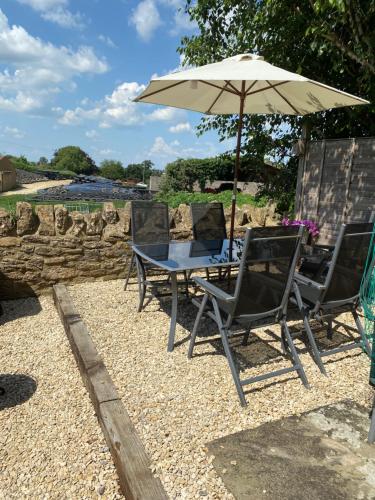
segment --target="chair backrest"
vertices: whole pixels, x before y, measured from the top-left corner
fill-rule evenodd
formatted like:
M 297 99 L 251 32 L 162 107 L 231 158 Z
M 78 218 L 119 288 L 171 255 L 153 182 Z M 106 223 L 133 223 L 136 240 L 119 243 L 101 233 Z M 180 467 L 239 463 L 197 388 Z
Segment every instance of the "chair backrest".
M 365 267 L 374 224 L 372 223 L 352 223 L 348 224 L 343 224 L 340 230 L 333 253 L 332 259 L 325 283 L 326 290 L 320 302 L 332 302 L 355 298 L 359 295 L 361 282 Z
M 234 294 L 236 301 L 233 315 L 234 317 L 268 313 L 277 315 L 279 313 L 286 312 L 287 305 L 300 248 L 302 236 L 305 229 L 303 226 L 278 226 L 274 227 L 247 229 L 241 261 Z
M 169 228 L 169 214 L 167 204 L 149 201 L 131 201 L 131 230 L 133 243 L 137 245 L 159 243 L 166 243 L 170 241 Z
M 195 240 L 217 240 L 226 239 L 227 237 L 223 205 L 224 204 L 215 202 L 213 203 L 191 203 L 191 212 L 193 236 Z

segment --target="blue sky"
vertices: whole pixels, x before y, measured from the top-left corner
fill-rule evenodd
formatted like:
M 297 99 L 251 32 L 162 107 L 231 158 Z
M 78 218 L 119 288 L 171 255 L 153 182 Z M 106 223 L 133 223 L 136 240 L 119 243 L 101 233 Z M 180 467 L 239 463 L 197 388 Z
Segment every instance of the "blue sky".
M 0 6 L 0 151 L 7 154 L 24 155 L 35 161 L 44 156 L 51 158 L 55 149 L 67 145 L 77 145 L 89 153 L 99 165 L 103 159 L 119 159 L 125 164 L 151 159 L 159 169 L 178 157 L 203 157 L 215 155 L 229 148 L 229 144 L 220 144 L 215 133 L 209 133 L 197 138 L 194 129 L 200 118 L 199 114 L 131 102 L 153 75 L 163 75 L 178 68 L 181 62 L 176 50 L 182 35 L 193 34 L 195 27 L 183 12 L 184 0 L 2 0 Z

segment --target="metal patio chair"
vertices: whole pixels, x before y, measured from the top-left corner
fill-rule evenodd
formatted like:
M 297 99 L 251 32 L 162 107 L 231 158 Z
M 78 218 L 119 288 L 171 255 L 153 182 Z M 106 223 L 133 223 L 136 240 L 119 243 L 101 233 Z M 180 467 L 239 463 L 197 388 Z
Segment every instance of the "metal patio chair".
M 294 296 L 291 301 L 296 304 L 302 316 L 305 330 L 311 347 L 314 359 L 323 375 L 327 375 L 322 359 L 324 357 L 355 348 L 364 348 L 370 356 L 370 347 L 357 312 L 359 305 L 359 294 L 373 228 L 373 223 L 349 223 L 341 226 L 327 274 L 321 281 L 315 281 L 296 272 L 293 288 Z M 327 326 L 327 337 L 332 339 L 332 316 L 341 312 L 350 312 L 353 316 L 360 335 L 359 341 L 356 341 L 323 351 L 319 350 L 310 325 L 310 320 L 317 320 L 324 325 L 324 315 L 329 315 Z
M 287 323 L 287 308 L 304 227 L 292 226 L 285 227 L 280 226 L 272 228 L 263 228 L 247 229 L 243 247 L 243 252 L 233 294 L 229 294 L 207 281 L 198 277 L 194 278 L 196 282 L 205 292 L 201 302 L 192 333 L 187 357 L 192 357 L 199 324 L 204 313 L 214 320 L 218 326 L 224 349 L 241 404 L 246 406 L 246 402 L 243 386 L 296 370 L 304 385 L 309 387 L 305 373 L 292 339 Z M 281 329 L 281 345 L 285 354 L 287 345 L 291 356 L 292 366 L 273 371 L 243 380 L 240 379 L 227 338 L 236 332 L 236 327 L 240 326 L 244 331 L 244 343 L 246 343 L 252 328 L 280 323 Z M 210 301 L 212 308 L 206 311 Z
M 205 240 L 223 240 L 227 238 L 226 223 L 224 213 L 223 204 L 218 202 L 213 202 L 211 203 L 190 203 L 193 238 L 198 241 Z M 227 273 L 220 268 L 218 268 L 218 276 L 220 280 Z M 206 269 L 206 278 L 211 279 L 210 273 L 208 269 Z
M 158 203 L 150 201 L 139 201 L 131 201 L 131 225 L 132 243 L 138 245 L 154 243 L 168 243 L 170 240 L 169 225 L 169 215 L 167 203 Z M 135 255 L 132 250 L 127 274 L 124 286 L 124 290 L 126 290 L 133 270 L 136 266 Z
M 225 219 L 223 207 L 223 203 L 214 202 L 212 203 L 193 203 L 190 205 L 191 211 L 193 236 L 195 240 L 221 240 L 227 238 Z
M 164 203 L 137 200 L 131 202 L 131 223 L 132 243 L 136 245 L 155 245 L 155 250 L 164 254 L 168 251 L 168 246 L 170 241 L 169 224 L 169 216 L 168 205 Z M 169 288 L 165 293 L 158 293 L 158 296 L 170 295 L 169 286 L 169 274 L 136 256 L 133 251 L 127 277 L 124 288 L 126 290 L 129 279 L 132 269 L 135 265 L 137 269 L 137 279 L 139 294 L 139 298 L 138 313 L 142 310 L 146 294 L 147 286 L 154 291 L 160 292 L 160 288 Z M 178 284 L 184 287 L 184 291 L 185 295 L 189 296 L 187 274 L 183 271 L 184 280 Z M 151 271 L 155 275 L 164 277 L 163 281 L 159 280 L 151 281 L 147 279 L 147 274 Z M 167 258 L 167 255 L 155 255 L 155 259 L 159 259 Z

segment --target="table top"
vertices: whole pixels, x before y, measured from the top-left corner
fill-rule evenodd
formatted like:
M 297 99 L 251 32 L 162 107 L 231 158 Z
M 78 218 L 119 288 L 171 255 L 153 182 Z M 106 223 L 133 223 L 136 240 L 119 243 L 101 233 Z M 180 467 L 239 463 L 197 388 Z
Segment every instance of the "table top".
M 132 245 L 133 251 L 146 260 L 163 269 L 173 272 L 214 267 L 238 266 L 242 255 L 243 243 L 244 239 L 234 239 L 232 243 L 232 254 L 230 257 L 230 239 L 222 240 L 200 240 L 184 242 L 172 241 L 168 243 L 140 245 Z

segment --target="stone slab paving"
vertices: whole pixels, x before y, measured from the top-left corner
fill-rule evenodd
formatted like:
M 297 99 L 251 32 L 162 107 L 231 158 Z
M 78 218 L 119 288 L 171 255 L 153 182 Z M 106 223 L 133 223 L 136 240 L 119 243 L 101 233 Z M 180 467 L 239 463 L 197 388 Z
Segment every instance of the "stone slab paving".
M 369 424 L 369 410 L 349 400 L 325 406 L 298 416 L 293 416 L 264 424 L 256 428 L 228 435 L 210 443 L 207 450 L 215 456 L 213 465 L 228 489 L 237 500 L 272 500 L 290 500 L 294 499 L 313 500 L 336 500 L 375 499 L 375 445 L 369 445 L 366 440 Z

